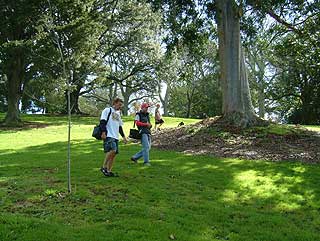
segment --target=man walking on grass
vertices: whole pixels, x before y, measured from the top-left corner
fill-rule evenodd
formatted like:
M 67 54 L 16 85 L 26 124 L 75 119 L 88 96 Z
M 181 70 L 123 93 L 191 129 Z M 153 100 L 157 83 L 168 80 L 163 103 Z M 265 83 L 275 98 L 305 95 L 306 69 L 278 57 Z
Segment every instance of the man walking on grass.
M 144 160 L 144 165 L 150 166 L 149 156 L 149 152 L 151 147 L 151 132 L 150 130 L 152 126 L 150 122 L 150 118 L 149 116 L 148 109 L 150 105 L 147 103 L 142 103 L 140 112 L 137 113 L 135 119 L 135 124 L 136 124 L 141 135 L 141 138 L 142 150 L 137 153 L 133 156 L 132 155 L 131 159 L 135 164 L 142 156 Z
M 113 107 L 105 108 L 102 112 L 100 120 L 100 127 L 102 131 L 101 137 L 103 141 L 103 146 L 105 154 L 106 153 L 103 165 L 100 170 L 105 176 L 110 177 L 118 176 L 112 172 L 112 168 L 114 163 L 115 156 L 119 153 L 118 145 L 119 139 L 119 132 L 122 137 L 125 144 L 127 143 L 127 140 L 122 129 L 123 123 L 121 119 L 120 111 L 123 105 L 123 100 L 119 98 L 115 98 L 113 102 Z

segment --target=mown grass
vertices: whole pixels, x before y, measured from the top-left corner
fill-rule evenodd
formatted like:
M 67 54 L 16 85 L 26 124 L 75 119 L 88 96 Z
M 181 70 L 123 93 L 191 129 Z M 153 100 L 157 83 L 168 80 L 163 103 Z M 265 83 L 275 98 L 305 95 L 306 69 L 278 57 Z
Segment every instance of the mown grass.
M 73 118 L 72 135 L 72 194 L 67 194 L 66 148 L 67 130 L 66 117 L 23 116 L 29 121 L 41 121 L 50 125 L 44 128 L 21 130 L 0 130 L 0 240 L 122 240 L 169 240 L 173 238 L 184 241 L 219 240 L 319 240 L 320 224 L 320 184 L 319 166 L 286 162 L 278 163 L 186 155 L 178 153 L 152 149 L 151 156 L 152 166 L 135 165 L 129 162 L 130 156 L 139 150 L 140 146 L 134 143 L 120 144 L 120 153 L 117 157 L 114 169 L 121 176 L 117 178 L 106 178 L 98 171 L 104 156 L 101 143 L 91 138 L 91 130 L 98 118 Z M 167 126 L 176 126 L 179 120 L 165 118 Z M 125 125 L 127 131 L 132 125 L 132 118 L 127 118 Z

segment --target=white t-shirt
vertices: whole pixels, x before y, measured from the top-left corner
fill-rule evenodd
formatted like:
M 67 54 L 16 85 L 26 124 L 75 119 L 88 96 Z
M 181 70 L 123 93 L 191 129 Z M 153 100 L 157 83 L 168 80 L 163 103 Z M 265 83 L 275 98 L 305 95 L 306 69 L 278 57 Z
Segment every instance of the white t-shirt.
M 111 113 L 110 117 L 106 126 L 107 133 L 107 137 L 111 137 L 118 140 L 119 138 L 119 126 L 123 126 L 123 123 L 121 119 L 120 110 L 116 111 L 115 109 L 111 107 Z M 107 117 L 108 117 L 110 111 L 110 107 L 103 109 L 101 116 L 101 120 L 103 119 L 107 121 Z

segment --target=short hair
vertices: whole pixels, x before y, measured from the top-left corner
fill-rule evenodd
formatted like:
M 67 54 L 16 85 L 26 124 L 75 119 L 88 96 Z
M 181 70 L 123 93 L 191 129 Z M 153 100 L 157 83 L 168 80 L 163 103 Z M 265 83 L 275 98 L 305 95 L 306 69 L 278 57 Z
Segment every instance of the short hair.
M 117 97 L 113 100 L 113 105 L 119 102 L 123 103 L 123 100 L 121 98 Z

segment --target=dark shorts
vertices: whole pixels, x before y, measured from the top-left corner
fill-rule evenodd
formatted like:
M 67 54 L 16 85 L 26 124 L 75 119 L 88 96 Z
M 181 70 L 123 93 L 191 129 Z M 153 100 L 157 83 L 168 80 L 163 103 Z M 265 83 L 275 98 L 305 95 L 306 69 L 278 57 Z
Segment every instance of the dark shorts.
M 163 119 L 159 119 L 161 120 L 155 121 L 156 126 L 158 124 L 160 124 L 164 123 Z
M 112 151 L 112 150 L 116 152 L 117 155 L 119 152 L 118 144 L 118 140 L 110 137 L 108 137 L 104 140 L 103 144 L 104 152 L 106 153 Z

